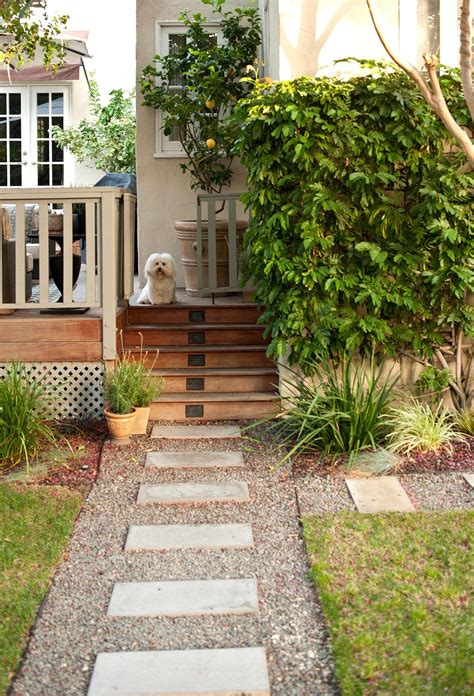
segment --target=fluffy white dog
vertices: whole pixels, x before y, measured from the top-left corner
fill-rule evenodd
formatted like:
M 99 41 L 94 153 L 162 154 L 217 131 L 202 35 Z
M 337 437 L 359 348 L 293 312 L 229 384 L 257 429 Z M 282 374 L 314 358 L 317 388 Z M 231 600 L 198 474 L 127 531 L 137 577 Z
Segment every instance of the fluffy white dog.
M 145 304 L 169 304 L 176 301 L 175 293 L 176 287 L 176 267 L 173 257 L 167 253 L 154 253 L 147 259 L 144 270 L 147 279 L 147 283 L 142 290 L 138 299 L 138 303 Z

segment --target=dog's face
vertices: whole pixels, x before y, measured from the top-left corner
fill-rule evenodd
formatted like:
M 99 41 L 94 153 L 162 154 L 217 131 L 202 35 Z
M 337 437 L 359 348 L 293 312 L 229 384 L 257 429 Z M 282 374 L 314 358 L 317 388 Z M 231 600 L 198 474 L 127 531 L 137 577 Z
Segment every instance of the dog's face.
M 145 272 L 147 275 L 157 279 L 165 277 L 175 278 L 176 274 L 176 269 L 173 257 L 169 254 L 165 253 L 157 253 L 150 255 L 145 266 Z

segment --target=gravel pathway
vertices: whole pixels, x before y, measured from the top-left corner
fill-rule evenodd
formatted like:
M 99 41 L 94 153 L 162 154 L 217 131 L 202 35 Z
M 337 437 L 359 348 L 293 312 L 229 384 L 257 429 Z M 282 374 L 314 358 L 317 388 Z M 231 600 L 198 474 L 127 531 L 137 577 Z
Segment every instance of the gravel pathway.
M 312 696 L 337 693 L 321 609 L 308 574 L 309 569 L 301 536 L 293 481 L 287 472 L 271 473 L 277 461 L 263 446 L 238 441 L 162 441 L 139 437 L 131 447 L 115 448 L 108 444 L 104 448 L 99 476 L 79 518 L 66 560 L 58 571 L 35 627 L 20 674 L 13 685 L 12 696 L 73 696 L 85 694 L 96 656 L 99 652 L 201 648 L 251 647 L 263 645 L 266 649 L 273 696 Z M 106 612 L 114 582 L 257 577 L 260 602 L 259 615 L 161 618 L 106 618 Z M 128 527 L 133 524 L 227 523 L 252 522 L 255 541 L 254 549 L 215 551 L 124 552 L 123 547 Z M 206 481 L 248 481 L 251 502 L 174 506 L 136 505 L 139 483 Z M 240 450 L 244 450 L 245 468 L 213 470 L 153 470 L 144 468 L 146 451 Z

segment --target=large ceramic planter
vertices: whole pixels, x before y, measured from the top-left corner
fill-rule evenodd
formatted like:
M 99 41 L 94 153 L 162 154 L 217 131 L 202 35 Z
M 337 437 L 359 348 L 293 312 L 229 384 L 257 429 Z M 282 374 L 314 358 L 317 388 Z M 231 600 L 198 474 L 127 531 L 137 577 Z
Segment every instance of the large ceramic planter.
M 178 221 L 174 224 L 181 249 L 181 260 L 184 272 L 186 291 L 188 295 L 194 296 L 198 295 L 197 254 L 197 221 Z M 227 287 L 229 283 L 229 260 L 228 227 L 227 221 L 216 221 L 216 249 L 217 283 L 218 287 Z M 208 233 L 207 222 L 202 221 L 203 261 L 203 281 L 204 287 L 208 287 Z M 248 225 L 247 221 L 237 221 L 237 248 L 240 247 L 243 234 Z
M 126 414 L 117 414 L 105 409 L 104 413 L 113 444 L 120 445 L 124 445 L 129 444 L 129 437 L 132 433 L 136 416 L 136 408 L 133 412 Z
M 145 407 L 136 407 L 136 416 L 135 420 L 131 434 L 136 435 L 146 434 L 151 407 L 147 406 Z

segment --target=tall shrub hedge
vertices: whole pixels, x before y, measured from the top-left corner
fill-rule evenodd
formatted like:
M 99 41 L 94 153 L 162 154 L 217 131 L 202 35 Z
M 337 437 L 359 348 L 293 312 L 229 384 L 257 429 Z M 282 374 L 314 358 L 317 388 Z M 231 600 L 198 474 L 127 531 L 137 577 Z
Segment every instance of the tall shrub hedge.
M 466 290 L 472 287 L 473 231 L 472 176 L 459 171 L 464 156 L 451 148 L 444 128 L 405 75 L 389 66 L 364 61 L 367 74 L 347 80 L 332 78 L 306 78 L 271 84 L 258 82 L 235 112 L 241 123 L 238 151 L 248 172 L 246 202 L 252 208 L 252 221 L 246 237 L 249 247 L 248 276 L 255 278 L 257 301 L 265 307 L 262 318 L 271 333 L 270 353 L 279 357 L 289 348 L 290 362 L 303 364 L 322 355 L 334 357 L 348 350 L 378 351 L 391 355 L 405 349 L 419 355 L 430 355 L 445 339 L 442 329 L 451 324 L 467 333 L 472 330 L 472 312 L 465 302 Z M 453 112 L 461 122 L 472 126 L 461 95 L 459 74 L 447 69 L 441 78 Z

